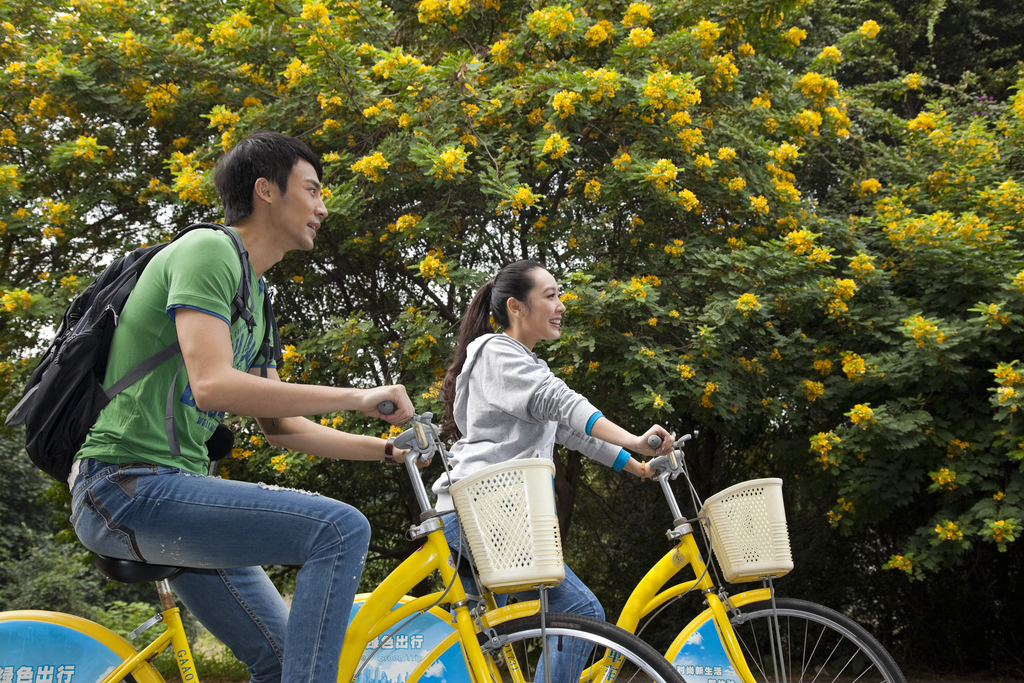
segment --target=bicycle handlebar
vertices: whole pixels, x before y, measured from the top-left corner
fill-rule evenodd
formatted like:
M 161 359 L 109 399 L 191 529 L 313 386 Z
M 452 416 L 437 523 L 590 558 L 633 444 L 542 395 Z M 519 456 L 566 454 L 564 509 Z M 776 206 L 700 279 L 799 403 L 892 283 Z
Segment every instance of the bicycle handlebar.
M 396 411 L 397 407 L 395 403 L 389 400 L 381 401 L 377 406 L 378 412 L 382 415 L 388 415 L 392 414 Z

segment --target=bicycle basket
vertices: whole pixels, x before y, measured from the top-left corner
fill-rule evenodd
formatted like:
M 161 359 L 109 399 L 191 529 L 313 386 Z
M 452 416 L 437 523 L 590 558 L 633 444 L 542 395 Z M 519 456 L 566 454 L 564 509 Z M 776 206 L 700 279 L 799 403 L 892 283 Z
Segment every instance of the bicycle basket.
M 710 497 L 705 501 L 700 518 L 711 539 L 712 548 L 727 582 L 740 583 L 768 577 L 780 577 L 792 570 L 793 565 L 782 495 L 782 479 L 773 478 L 752 480 L 734 485 Z
M 465 531 L 482 583 L 495 593 L 506 593 L 542 586 L 554 586 L 564 580 L 564 564 L 555 506 L 553 480 L 555 468 L 551 461 L 536 458 L 506 462 L 489 466 L 451 486 L 450 491 Z

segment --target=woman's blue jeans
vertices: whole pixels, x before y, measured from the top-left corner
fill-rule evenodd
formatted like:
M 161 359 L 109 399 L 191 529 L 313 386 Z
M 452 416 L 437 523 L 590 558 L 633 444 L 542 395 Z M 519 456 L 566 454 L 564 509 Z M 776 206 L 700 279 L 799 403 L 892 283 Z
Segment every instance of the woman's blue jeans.
M 565 581 L 555 587 L 548 589 L 548 611 L 553 612 L 579 614 L 605 620 L 605 613 L 595 594 L 565 565 Z M 551 658 L 551 673 L 553 681 L 578 681 L 587 664 L 593 645 L 576 642 L 572 648 L 563 643 L 563 648 L 558 648 L 556 638 L 549 639 L 547 651 Z M 460 551 L 460 536 L 461 526 L 454 511 L 442 515 L 446 539 L 454 555 Z M 507 598 L 513 596 L 520 601 L 537 599 L 538 594 L 535 590 L 530 592 L 494 595 L 499 606 L 506 604 Z M 464 534 L 462 532 L 461 555 L 474 561 Z M 477 588 L 472 580 L 464 578 L 463 584 L 467 594 L 477 594 Z M 541 668 L 539 664 L 536 681 L 540 683 L 543 679 Z
M 173 580 L 174 591 L 184 604 L 212 634 L 226 644 L 249 669 L 252 683 L 335 683 L 338 660 L 369 543 L 370 526 L 359 510 L 339 501 L 303 491 L 196 475 L 179 469 L 145 464 L 114 465 L 87 459 L 72 490 L 72 524 L 81 542 L 90 550 L 110 557 L 193 568 Z M 290 611 L 263 570 L 261 565 L 301 565 Z

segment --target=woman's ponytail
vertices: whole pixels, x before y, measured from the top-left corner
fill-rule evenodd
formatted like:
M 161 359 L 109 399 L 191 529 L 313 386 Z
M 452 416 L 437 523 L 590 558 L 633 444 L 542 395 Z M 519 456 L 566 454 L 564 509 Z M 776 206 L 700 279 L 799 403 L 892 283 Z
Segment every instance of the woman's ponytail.
M 483 335 L 494 331 L 491 322 L 491 298 L 495 280 L 490 280 L 480 287 L 469 306 L 460 323 L 459 340 L 451 363 L 445 374 L 439 393 L 444 405 L 444 418 L 441 429 L 457 440 L 461 435 L 455 423 L 453 413 L 456 379 L 461 372 L 466 360 L 468 347 L 472 341 Z

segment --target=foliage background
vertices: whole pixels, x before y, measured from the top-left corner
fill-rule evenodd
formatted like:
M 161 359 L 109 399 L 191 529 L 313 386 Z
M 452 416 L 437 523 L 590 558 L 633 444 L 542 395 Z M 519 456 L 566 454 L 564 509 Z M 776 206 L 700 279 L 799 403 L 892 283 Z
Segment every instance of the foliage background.
M 783 477 L 797 567 L 779 589 L 844 610 L 870 627 L 908 667 L 1022 676 L 1021 496 L 1024 443 L 1020 422 L 1024 262 L 1020 243 L 1024 106 L 1020 77 L 1022 8 L 1011 0 L 804 2 L 772 0 L 524 3 L 494 0 L 256 2 L 11 0 L 0 7 L 0 383 L 8 410 L 65 305 L 114 254 L 167 237 L 193 220 L 218 218 L 208 174 L 218 156 L 252 129 L 267 127 L 303 137 L 325 159 L 328 216 L 313 254 L 291 254 L 269 274 L 288 352 L 283 373 L 291 380 L 357 386 L 402 381 L 421 409 L 439 411 L 436 394 L 461 314 L 476 287 L 506 262 L 527 257 L 543 261 L 563 282 L 567 329 L 559 342 L 538 350 L 558 373 L 619 423 L 639 432 L 655 420 L 679 431 L 700 430 L 687 459 L 704 496 L 747 477 Z M 568 558 L 615 616 L 636 579 L 668 547 L 659 534 L 669 521 L 655 489 L 561 452 L 557 488 Z M 249 420 L 231 419 L 238 446 L 221 475 L 311 488 L 360 505 L 376 530 L 365 582 L 370 586 L 413 549 L 401 537 L 414 506 L 399 474 L 370 465 L 319 461 L 267 448 Z M 55 531 L 61 576 L 79 572 L 60 520 L 67 499 L 54 486 L 41 506 L 28 505 L 40 483 L 4 483 L 4 596 L 25 595 L 28 550 Z M 694 606 L 679 605 L 643 634 L 663 646 Z M 39 597 L 37 607 L 113 601 L 100 587 L 73 597 Z M 378 434 L 382 426 L 351 415 L 316 416 L 337 428 Z M 36 476 L 17 462 L 18 433 L 4 433 L 4 453 L 17 478 Z M 285 590 L 294 572 L 272 569 Z

